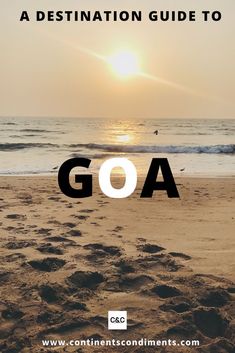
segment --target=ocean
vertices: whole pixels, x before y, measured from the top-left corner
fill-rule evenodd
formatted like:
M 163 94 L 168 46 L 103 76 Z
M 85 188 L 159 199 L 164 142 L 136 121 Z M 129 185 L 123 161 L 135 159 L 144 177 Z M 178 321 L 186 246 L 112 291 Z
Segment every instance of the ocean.
M 0 175 L 9 175 L 56 174 L 60 165 L 66 160 L 73 157 L 86 157 L 92 160 L 90 171 L 97 172 L 102 162 L 108 158 L 119 157 L 129 158 L 135 165 L 140 175 L 146 175 L 152 158 L 168 158 L 173 174 L 177 176 L 204 176 L 229 177 L 235 175 L 235 119 L 219 120 L 206 119 L 196 120 L 173 119 L 113 120 L 98 118 L 11 118 L 0 118 Z M 153 133 L 157 130 L 158 134 Z

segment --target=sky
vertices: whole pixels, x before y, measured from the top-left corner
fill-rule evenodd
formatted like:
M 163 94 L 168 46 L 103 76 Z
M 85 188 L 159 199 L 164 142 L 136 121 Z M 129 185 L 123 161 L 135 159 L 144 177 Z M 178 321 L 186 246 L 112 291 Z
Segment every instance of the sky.
M 1 0 L 2 10 L 0 16 L 0 116 L 13 117 L 72 117 L 137 118 L 235 118 L 235 72 L 234 68 L 235 56 L 235 22 L 234 18 L 235 8 L 234 0 L 165 0 L 79 0 L 20 0 Z M 153 10 L 196 10 L 199 15 L 202 10 L 218 10 L 222 12 L 223 17 L 221 22 L 204 22 L 200 20 L 192 23 L 152 22 L 144 20 L 140 22 L 83 22 L 19 22 L 21 11 L 27 10 L 31 16 L 38 10 L 97 10 L 102 11 L 107 10 L 142 10 L 144 15 Z M 107 61 L 99 58 L 109 58 L 122 51 L 133 52 L 139 63 L 141 73 L 124 79 L 115 74 Z

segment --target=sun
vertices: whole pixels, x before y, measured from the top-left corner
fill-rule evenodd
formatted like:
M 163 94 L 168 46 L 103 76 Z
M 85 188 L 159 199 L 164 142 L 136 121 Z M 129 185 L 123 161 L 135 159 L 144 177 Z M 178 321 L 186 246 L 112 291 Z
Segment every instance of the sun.
M 108 63 L 109 63 L 112 70 L 118 77 L 123 78 L 129 78 L 139 74 L 140 72 L 140 66 L 138 58 L 136 54 L 130 51 L 119 51 L 112 55 L 108 58 Z

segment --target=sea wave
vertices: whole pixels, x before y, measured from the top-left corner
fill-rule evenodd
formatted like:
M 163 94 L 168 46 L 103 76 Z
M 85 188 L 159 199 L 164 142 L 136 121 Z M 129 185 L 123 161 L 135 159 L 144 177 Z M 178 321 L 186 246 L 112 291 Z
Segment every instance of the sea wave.
M 39 133 L 63 133 L 61 132 L 55 131 L 43 129 L 38 129 L 24 128 L 26 129 L 22 129 L 19 131 L 24 132 Z
M 54 149 L 54 148 L 66 150 L 71 151 L 72 155 L 85 150 L 95 150 L 100 152 L 113 153 L 155 153 L 178 154 L 227 154 L 231 155 L 235 154 L 235 144 L 221 145 L 194 146 L 188 145 L 129 145 L 107 144 L 98 144 L 94 143 L 82 144 L 60 144 L 62 145 L 51 143 L 41 143 L 0 143 L 0 151 L 6 152 L 17 151 L 25 149 L 33 149 L 35 148 L 44 150 L 49 149 Z
M 55 148 L 59 147 L 59 145 L 48 143 L 0 143 L 0 151 L 8 152 L 21 150 L 23 149 L 42 148 Z
M 1 125 L 18 125 L 16 123 L 12 122 L 0 122 Z
M 180 153 L 185 154 L 235 154 L 235 144 L 221 145 L 194 146 L 170 145 L 154 145 L 150 146 L 144 145 L 122 145 L 100 144 L 90 143 L 88 144 L 71 144 L 69 148 L 85 148 L 91 150 L 98 150 L 107 152 L 134 153 L 169 153 L 176 154 Z

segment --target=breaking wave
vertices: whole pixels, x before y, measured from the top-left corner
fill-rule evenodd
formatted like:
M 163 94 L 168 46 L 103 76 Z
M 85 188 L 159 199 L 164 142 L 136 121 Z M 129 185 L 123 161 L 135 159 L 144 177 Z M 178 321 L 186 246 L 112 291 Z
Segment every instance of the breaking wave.
M 235 154 L 235 144 L 221 145 L 197 146 L 166 145 L 150 146 L 142 145 L 139 146 L 135 145 L 120 145 L 100 144 L 96 144 L 90 143 L 88 144 L 74 144 L 70 145 L 70 148 L 84 148 L 92 150 L 98 150 L 107 152 L 134 153 L 155 153 L 190 154 Z
M 41 148 L 54 148 L 59 147 L 58 145 L 49 143 L 0 143 L 0 151 L 10 152 L 12 151 L 16 151 L 24 149 Z
M 78 149 L 93 150 L 109 153 L 155 153 L 178 154 L 228 154 L 232 155 L 235 154 L 235 144 L 221 145 L 195 146 L 171 145 L 154 145 L 150 146 L 144 145 L 123 145 L 101 144 L 90 143 L 86 144 L 66 144 L 40 143 L 0 143 L 0 151 L 6 152 L 17 151 L 25 149 L 35 149 L 33 148 L 42 149 L 59 149 L 68 150 L 76 154 Z

